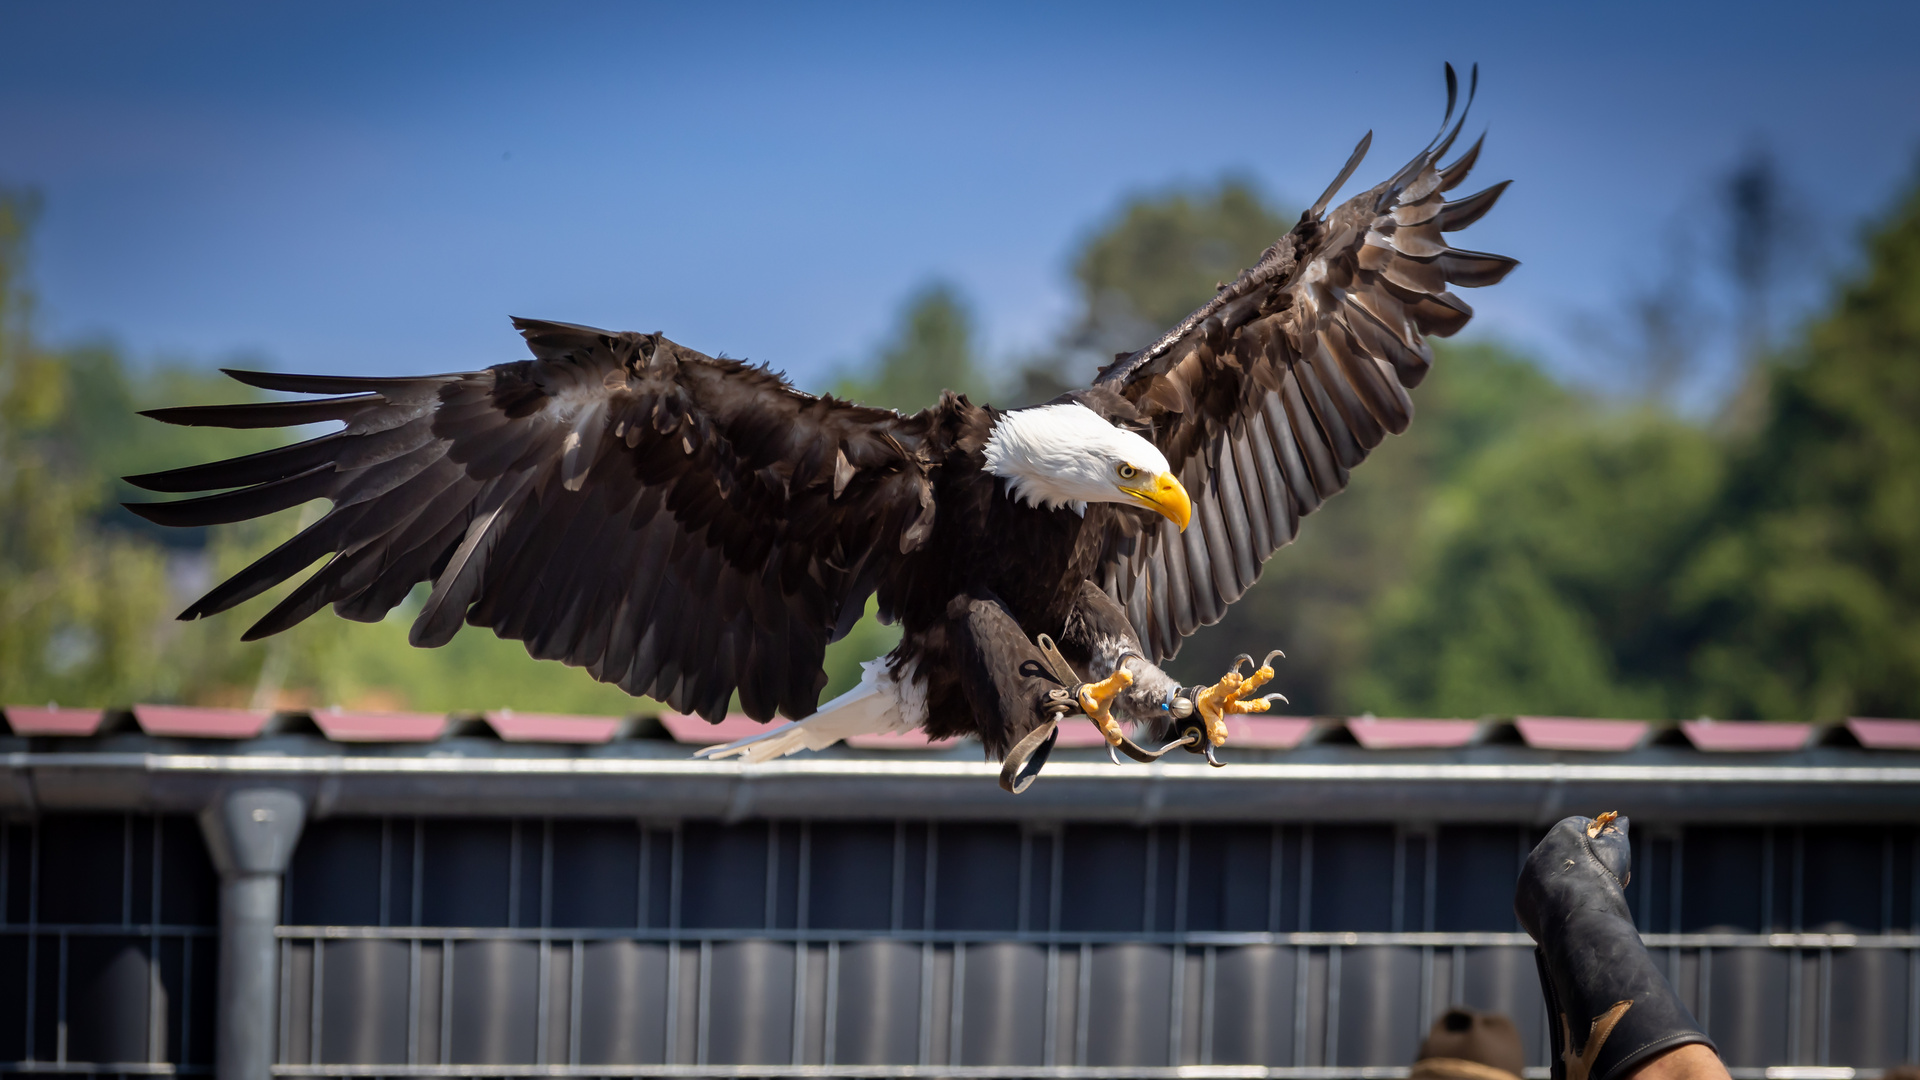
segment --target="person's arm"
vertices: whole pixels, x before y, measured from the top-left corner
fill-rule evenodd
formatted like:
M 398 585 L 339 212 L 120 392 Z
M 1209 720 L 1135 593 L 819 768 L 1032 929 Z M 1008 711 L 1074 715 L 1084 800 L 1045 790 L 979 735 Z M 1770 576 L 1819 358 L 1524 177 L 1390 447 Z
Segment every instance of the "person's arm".
M 1724 1080 L 1728 1075 L 1711 1042 L 1654 965 L 1632 922 L 1623 891 L 1631 864 L 1626 819 L 1610 813 L 1596 819 L 1570 817 L 1557 824 L 1529 856 L 1518 883 L 1515 908 L 1521 924 L 1537 943 L 1536 958 L 1549 1014 L 1555 1080 Z
M 1696 1042 L 1662 1054 L 1650 1060 L 1629 1075 L 1632 1080 L 1730 1080 L 1730 1075 L 1719 1057 L 1709 1045 Z

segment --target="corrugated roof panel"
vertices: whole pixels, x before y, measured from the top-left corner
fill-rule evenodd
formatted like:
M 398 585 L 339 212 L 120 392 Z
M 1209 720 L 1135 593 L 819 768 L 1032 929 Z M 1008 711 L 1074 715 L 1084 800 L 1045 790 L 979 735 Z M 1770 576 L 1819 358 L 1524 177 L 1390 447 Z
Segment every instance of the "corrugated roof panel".
M 1636 748 L 1645 738 L 1651 724 L 1646 721 L 1579 718 L 1522 716 L 1515 719 L 1515 724 L 1526 744 L 1537 749 L 1600 752 L 1625 752 Z
M 766 732 L 776 725 L 772 723 L 763 724 L 744 714 L 730 714 L 717 724 L 711 723 L 698 715 L 667 713 L 659 716 L 663 725 L 676 742 L 689 745 L 704 746 L 723 744 Z
M 21 736 L 46 736 L 91 737 L 99 728 L 106 712 L 102 709 L 86 709 L 46 707 L 5 706 L 5 715 L 13 734 Z
M 1382 719 L 1362 717 L 1348 720 L 1346 726 L 1363 748 L 1370 749 L 1456 748 L 1468 745 L 1480 731 L 1482 722 L 1475 720 L 1439 719 Z
M 1296 748 L 1313 728 L 1315 721 L 1309 718 L 1244 715 L 1226 718 L 1229 735 L 1226 749 L 1236 748 L 1274 750 L 1290 750 Z
M 1869 718 L 1850 718 L 1845 725 L 1863 747 L 1870 749 L 1920 750 L 1920 721 L 1912 720 Z
M 145 733 L 152 736 L 229 739 L 251 739 L 259 735 L 272 715 L 273 710 L 155 705 L 135 705 L 132 710 L 138 724 Z
M 448 723 L 446 715 L 435 713 L 372 712 L 328 709 L 314 711 L 311 715 L 316 724 L 329 739 L 340 742 L 381 742 L 398 743 L 435 741 L 444 733 Z
M 1806 723 L 1748 721 L 1721 721 L 1704 719 L 1682 722 L 1680 726 L 1688 739 L 1696 749 L 1705 752 L 1794 752 L 1804 749 L 1813 731 L 1813 725 Z
M 531 713 L 521 713 L 509 710 L 485 713 L 486 721 L 503 741 L 584 744 L 599 744 L 611 741 L 625 723 L 625 718 Z
M 1059 726 L 1059 733 L 1055 745 L 1055 749 L 1073 749 L 1099 748 L 1107 746 L 1105 738 L 1094 724 L 1083 716 L 1068 716 L 1063 718 Z

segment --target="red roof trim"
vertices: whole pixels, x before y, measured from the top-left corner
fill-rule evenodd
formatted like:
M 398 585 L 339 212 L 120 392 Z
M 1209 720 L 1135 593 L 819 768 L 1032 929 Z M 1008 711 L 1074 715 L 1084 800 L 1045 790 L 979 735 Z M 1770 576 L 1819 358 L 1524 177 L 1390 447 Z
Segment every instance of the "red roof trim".
M 1399 719 L 1356 718 L 1347 721 L 1347 727 L 1364 749 L 1456 748 L 1469 745 L 1480 731 L 1481 722 L 1476 720 Z
M 328 709 L 312 711 L 311 717 L 329 740 L 340 742 L 406 743 L 435 741 L 443 735 L 448 725 L 448 718 L 443 714 L 391 712 L 368 712 Z
M 1580 718 L 1523 716 L 1515 718 L 1515 724 L 1526 744 L 1537 749 L 1596 752 L 1624 752 L 1633 750 L 1644 740 L 1651 726 L 1649 721 Z
M 772 723 L 761 723 L 744 714 L 729 714 L 718 723 L 711 723 L 698 715 L 667 713 L 660 716 L 660 721 L 676 742 L 689 745 L 707 746 L 724 744 L 769 731 L 776 725 Z
M 1920 750 L 1920 720 L 1857 718 L 1848 719 L 1846 726 L 1863 747 L 1870 749 Z
M 1685 735 L 1697 750 L 1704 752 L 1795 752 L 1804 748 L 1812 735 L 1813 726 L 1808 723 L 1749 721 L 1722 721 L 1703 719 L 1682 722 L 1680 726 Z
M 45 736 L 90 737 L 97 732 L 104 718 L 105 710 L 47 707 L 5 706 L 6 721 L 16 736 Z
M 1291 750 L 1297 748 L 1314 727 L 1315 721 L 1310 718 L 1299 717 L 1249 716 L 1227 717 L 1228 737 L 1225 749 Z
M 579 744 L 603 744 L 612 740 L 625 722 L 624 718 L 535 713 L 519 713 L 508 709 L 484 714 L 485 719 L 503 741 Z
M 132 710 L 138 725 L 150 736 L 231 739 L 239 740 L 255 738 L 262 732 L 272 715 L 273 710 L 152 705 L 135 705 Z

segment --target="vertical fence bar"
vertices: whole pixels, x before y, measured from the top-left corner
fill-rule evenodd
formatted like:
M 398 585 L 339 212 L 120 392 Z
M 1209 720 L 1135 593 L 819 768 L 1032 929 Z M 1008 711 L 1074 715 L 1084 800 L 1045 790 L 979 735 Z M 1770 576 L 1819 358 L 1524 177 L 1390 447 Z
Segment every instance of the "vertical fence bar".
M 1202 994 L 1200 1014 L 1201 1019 L 1199 1065 L 1213 1065 L 1214 1025 L 1212 1021 L 1215 1005 L 1217 969 L 1217 948 L 1209 945 L 1203 953 Z
M 1079 948 L 1076 996 L 1076 1036 L 1074 1065 L 1084 1066 L 1088 1064 L 1092 954 L 1092 944 L 1083 942 Z
M 1423 837 L 1425 843 L 1422 923 L 1422 931 L 1431 932 L 1436 929 L 1437 915 L 1437 896 L 1438 832 L 1437 827 L 1428 830 Z
M 1171 963 L 1170 967 L 1167 1066 L 1171 1067 L 1180 1065 L 1183 1051 L 1186 947 L 1177 943 L 1169 946 Z
M 522 830 L 522 821 L 518 817 L 510 821 L 509 845 L 508 918 L 508 927 L 520 927 L 521 922 Z
M 121 913 L 120 924 L 124 929 L 132 926 L 133 828 L 133 816 L 130 812 L 122 814 L 121 859 Z
M 890 929 L 897 932 L 904 928 L 906 867 L 906 822 L 897 818 L 894 824 L 894 837 L 891 873 Z
M 411 855 L 410 914 L 410 925 L 418 927 L 421 923 L 423 916 L 424 856 L 424 821 L 415 817 Z
M 1065 829 L 1057 823 L 1050 833 L 1049 856 L 1049 896 L 1047 929 L 1056 934 L 1060 929 L 1063 898 Z
M 568 1052 L 567 1065 L 575 1067 L 579 1066 L 584 982 L 584 941 L 575 938 L 571 943 Z
M 680 971 L 682 945 L 677 939 L 669 943 L 667 953 L 666 1032 L 664 1046 L 665 1064 L 678 1064 L 679 1018 L 682 992 Z
M 390 816 L 382 816 L 380 820 L 380 856 L 378 908 L 379 925 L 385 927 L 390 925 L 392 822 Z
M 1394 846 L 1390 906 L 1390 931 L 1397 933 L 1402 932 L 1406 922 L 1404 914 L 1406 895 L 1406 834 L 1404 826 L 1396 825 L 1394 832 Z
M 1775 926 L 1774 898 L 1775 888 L 1775 850 L 1776 840 L 1774 827 L 1770 825 L 1763 828 L 1760 876 L 1761 924 L 1758 928 L 1759 933 L 1771 933 Z
M 1800 1064 L 1800 1035 L 1803 1027 L 1802 1004 L 1802 950 L 1793 948 L 1786 951 L 1789 957 L 1787 1022 L 1787 1058 L 1790 1063 Z
M 638 827 L 639 841 L 637 900 L 635 919 L 636 929 L 650 926 L 652 831 L 642 822 Z
M 1305 946 L 1294 946 L 1295 980 L 1294 1009 L 1293 1066 L 1299 1068 L 1307 1066 L 1308 1022 L 1308 999 L 1310 991 L 1310 965 L 1311 949 Z
M 150 849 L 148 926 L 147 987 L 148 992 L 146 1059 L 149 1064 L 161 1064 L 165 1059 L 165 1013 L 161 972 L 161 949 L 162 841 L 161 818 L 156 814 L 149 819 Z M 184 935 L 181 939 L 183 956 L 188 947 L 188 940 Z M 4 898 L 4 889 L 0 887 L 0 898 Z
M 797 940 L 793 943 L 794 963 L 792 1041 L 790 1064 L 797 1066 L 804 1064 L 808 971 L 810 960 L 809 948 L 805 942 Z
M 1338 1064 L 1339 1048 L 1338 1038 L 1341 1002 L 1342 946 L 1334 943 L 1328 949 L 1326 1004 L 1326 1020 L 1324 1066 L 1334 1066 Z
M 68 1041 L 68 1014 L 69 936 L 63 931 L 58 934 L 57 996 L 56 1001 L 56 1063 L 63 1066 L 67 1063 Z
M 193 1001 L 192 976 L 192 938 L 182 937 L 182 950 L 181 991 L 179 1058 L 183 1064 L 191 1060 L 192 1005 Z
M 696 1064 L 704 1066 L 709 1062 L 709 1038 L 712 1007 L 711 997 L 712 941 L 702 939 L 699 944 L 697 980 L 696 1048 Z
M 313 950 L 309 1020 L 309 1064 L 321 1063 L 321 1046 L 323 1029 L 324 975 L 324 939 L 316 936 L 313 940 Z
M 1043 1030 L 1043 1063 L 1049 1067 L 1057 1065 L 1057 1049 L 1059 998 L 1059 947 L 1057 943 L 1049 943 L 1047 950 L 1047 966 L 1045 996 L 1045 1014 Z
M 1160 829 L 1149 825 L 1146 840 L 1145 877 L 1143 885 L 1143 919 L 1141 930 L 1149 933 L 1154 930 L 1156 919 L 1156 911 L 1159 845 L 1158 840 Z
M 1283 826 L 1276 824 L 1270 827 L 1269 857 L 1267 931 L 1272 934 L 1281 932 L 1281 923 L 1284 879 L 1284 837 Z
M 766 827 L 766 859 L 765 874 L 766 880 L 763 898 L 763 926 L 770 930 L 776 928 L 778 911 L 779 849 L 779 822 L 769 821 Z
M 796 904 L 796 926 L 799 930 L 808 928 L 810 916 L 811 870 L 811 832 L 810 823 L 802 821 L 800 828 L 796 872 L 797 891 Z
M 840 968 L 840 942 L 836 940 L 827 942 L 826 953 L 826 982 L 823 1018 L 822 1061 L 826 1066 L 836 1064 Z
M 1819 976 L 1816 1042 L 1817 1064 L 1824 1066 L 1830 1064 L 1831 1050 L 1830 1039 L 1831 1019 L 1832 948 L 1822 948 L 1819 952 Z
M 951 986 L 948 1065 L 958 1065 L 962 1063 L 964 1020 L 966 945 L 963 941 L 953 944 L 953 968 Z
M 551 973 L 552 955 L 551 941 L 543 935 L 537 946 L 536 1031 L 535 1055 L 537 1064 L 544 1066 L 550 1064 Z
M 1301 827 L 1298 913 L 1296 930 L 1307 933 L 1312 927 L 1311 910 L 1314 849 L 1314 827 L 1309 824 Z
M 552 818 L 542 818 L 540 863 L 539 926 L 543 932 L 538 947 L 538 980 L 536 1014 L 538 1028 L 536 1034 L 536 1062 L 541 1065 L 551 1064 L 552 962 L 552 941 L 544 932 L 551 928 L 551 912 L 553 867 Z
M 283 938 L 279 943 L 280 962 L 279 981 L 279 1045 L 276 1060 L 281 1063 L 291 1063 L 291 1044 L 293 1023 L 292 1008 L 292 941 Z
M 407 1030 L 407 1062 L 410 1066 L 419 1065 L 419 1039 L 422 946 L 419 938 L 415 937 L 408 941 L 408 1007 Z
M 924 941 L 921 946 L 920 1005 L 918 1023 L 918 1047 L 917 1064 L 921 1066 L 933 1065 L 932 1058 L 934 967 L 936 952 L 932 941 Z M 799 1063 L 796 1056 L 795 1064 Z
M 442 982 L 439 1007 L 439 1062 L 443 1064 L 451 1062 L 451 1051 L 455 949 L 455 941 L 449 938 L 442 941 Z
M 1030 829 L 1022 828 L 1020 832 L 1017 881 L 1016 929 L 1023 934 L 1031 929 L 1031 889 L 1032 837 Z
M 40 832 L 40 822 L 36 818 L 29 827 L 28 908 L 26 961 L 24 1058 L 28 1061 L 38 1060 L 36 1043 L 37 1025 L 38 954 L 39 948 L 38 920 Z
M 1177 932 L 1185 932 L 1187 928 L 1190 873 L 1190 825 L 1183 823 L 1178 828 L 1178 845 L 1176 859 L 1176 878 L 1173 908 L 1173 929 Z

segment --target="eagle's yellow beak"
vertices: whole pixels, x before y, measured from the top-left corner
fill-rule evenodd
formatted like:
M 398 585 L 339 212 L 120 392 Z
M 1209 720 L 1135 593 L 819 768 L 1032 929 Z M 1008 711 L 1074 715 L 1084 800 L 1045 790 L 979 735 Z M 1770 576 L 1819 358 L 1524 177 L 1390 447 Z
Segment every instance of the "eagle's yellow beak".
M 1171 474 L 1163 473 L 1155 476 L 1145 486 L 1139 487 L 1120 485 L 1120 490 L 1137 501 L 1146 508 L 1153 510 L 1177 524 L 1182 531 L 1188 527 L 1192 510 L 1191 499 L 1182 485 Z

